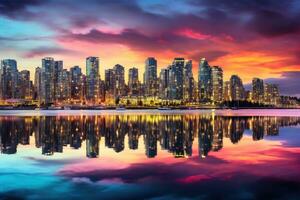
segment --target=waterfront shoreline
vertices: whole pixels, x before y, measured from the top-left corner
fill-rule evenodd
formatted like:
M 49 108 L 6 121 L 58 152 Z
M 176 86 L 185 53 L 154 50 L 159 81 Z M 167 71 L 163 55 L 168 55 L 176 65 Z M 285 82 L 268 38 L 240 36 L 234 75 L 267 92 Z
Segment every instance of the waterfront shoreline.
M 85 116 L 118 115 L 157 115 L 155 114 L 164 115 L 170 114 L 173 115 L 182 115 L 186 114 L 195 115 L 201 114 L 205 115 L 226 116 L 235 116 L 239 117 L 244 116 L 300 116 L 300 109 L 263 109 L 265 110 L 257 109 L 241 109 L 237 110 L 225 109 L 202 109 L 186 110 L 182 109 L 170 110 L 146 109 L 126 109 L 124 110 L 0 110 L 0 116 L 2 117 L 9 116 L 13 117 L 14 116 L 25 116 L 23 117 L 30 116 Z
M 209 110 L 213 109 L 218 110 L 242 110 L 255 109 L 260 110 L 258 109 L 269 110 L 274 109 L 279 110 L 283 110 L 288 109 L 286 110 L 300 109 L 300 107 L 238 107 L 240 108 L 232 107 L 225 108 L 223 107 L 205 107 L 199 106 L 191 107 L 187 106 L 177 107 L 122 107 L 121 109 L 117 107 L 113 106 L 109 107 L 96 107 L 98 106 L 92 107 L 94 106 L 88 107 L 80 107 L 74 106 L 76 107 L 70 107 L 66 108 L 62 106 L 62 107 L 53 108 L 49 107 L 12 107 L 9 106 L 5 107 L 0 107 L 0 111 L 12 111 L 16 110 L 20 111 L 35 110 L 49 110 L 47 111 L 56 110 L 72 110 L 76 111 L 85 110 Z

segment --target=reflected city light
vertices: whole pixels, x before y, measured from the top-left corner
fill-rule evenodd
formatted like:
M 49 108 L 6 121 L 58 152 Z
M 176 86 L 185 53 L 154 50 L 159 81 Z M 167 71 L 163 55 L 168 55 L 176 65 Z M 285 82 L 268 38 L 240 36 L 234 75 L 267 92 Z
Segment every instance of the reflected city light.
M 191 157 L 193 154 L 193 146 L 196 142 L 198 149 L 198 157 L 203 158 L 209 157 L 209 152 L 216 152 L 220 150 L 224 147 L 223 141 L 226 137 L 233 144 L 237 144 L 241 141 L 246 130 L 251 130 L 253 141 L 263 140 L 265 136 L 274 136 L 279 135 L 280 127 L 295 125 L 300 124 L 300 117 L 274 117 L 258 116 L 254 117 L 230 116 L 217 116 L 213 114 L 195 115 L 176 114 L 170 115 L 159 114 L 119 115 L 111 115 L 89 116 L 84 115 L 74 116 L 28 116 L 24 117 L 10 116 L 0 117 L 1 140 L 1 153 L 6 154 L 13 154 L 17 153 L 17 148 L 19 144 L 24 145 L 30 145 L 30 137 L 34 138 L 35 147 L 41 149 L 41 153 L 45 155 L 52 155 L 56 153 L 62 153 L 67 146 L 73 149 L 79 149 L 86 145 L 86 156 L 90 158 L 101 157 L 101 148 L 108 148 L 112 149 L 117 153 L 122 152 L 127 144 L 130 150 L 144 149 L 145 155 L 149 158 L 155 157 L 159 154 L 158 149 L 165 150 L 177 158 Z M 104 146 L 99 145 L 102 138 L 104 141 Z

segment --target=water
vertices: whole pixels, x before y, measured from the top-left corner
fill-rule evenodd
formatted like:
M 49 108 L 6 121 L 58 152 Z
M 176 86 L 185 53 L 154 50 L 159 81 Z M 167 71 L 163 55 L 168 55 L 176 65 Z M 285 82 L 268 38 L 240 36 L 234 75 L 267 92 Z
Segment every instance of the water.
M 196 110 L 188 111 L 156 111 L 152 110 L 130 111 L 69 111 L 0 111 L 1 152 L 0 157 L 0 199 L 141 199 L 300 199 L 300 110 L 263 110 L 213 111 L 209 110 L 201 111 Z

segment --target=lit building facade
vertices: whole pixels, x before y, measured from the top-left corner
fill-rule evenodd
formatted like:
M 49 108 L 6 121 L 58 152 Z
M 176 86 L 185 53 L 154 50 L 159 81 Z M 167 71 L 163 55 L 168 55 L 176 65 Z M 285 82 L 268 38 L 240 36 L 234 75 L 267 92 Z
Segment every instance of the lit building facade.
M 212 83 L 211 68 L 205 58 L 202 58 L 200 61 L 198 71 L 198 82 L 199 100 L 201 102 L 206 103 L 211 101 L 212 91 Z
M 184 58 L 175 58 L 172 64 L 169 68 L 169 74 L 168 93 L 168 99 L 173 100 L 182 100 L 183 98 L 183 70 L 185 62 Z
M 236 75 L 232 75 L 230 79 L 230 100 L 233 101 L 241 101 L 245 100 L 245 90 L 243 84 L 243 83 L 240 77 Z
M 114 96 L 117 97 L 121 97 L 126 95 L 125 92 L 125 74 L 124 67 L 121 65 L 118 64 L 114 66 L 113 71 L 114 69 L 115 81 Z
M 56 85 L 57 85 L 56 90 L 56 99 L 59 101 L 66 101 L 70 100 L 71 94 L 71 81 L 70 72 L 68 70 L 64 69 L 63 70 L 59 72 Z
M 32 82 L 30 80 L 30 71 L 26 70 L 22 70 L 19 74 L 20 93 L 20 98 L 23 99 L 32 99 L 32 90 L 33 90 L 32 86 Z
M 194 94 L 194 88 L 195 90 L 194 83 L 194 79 L 192 70 L 193 66 L 192 64 L 192 60 L 188 60 L 185 64 L 183 70 L 183 98 L 185 101 L 186 102 L 191 102 L 195 99 Z
M 161 69 L 159 77 L 159 97 L 162 99 L 167 99 L 168 95 L 168 91 L 169 75 L 169 70 L 167 69 Z
M 61 83 L 63 71 L 63 61 L 54 61 L 54 70 L 53 74 L 54 73 L 53 77 L 54 85 L 54 92 L 55 100 L 62 100 L 62 94 L 61 90 L 63 86 L 62 85 L 62 81 Z
M 82 71 L 80 67 L 79 66 L 75 66 L 70 69 L 70 85 L 71 99 L 74 100 L 82 100 L 83 96 L 83 86 L 82 75 Z
M 278 85 L 274 84 L 265 84 L 264 93 L 264 100 L 265 104 L 269 105 L 278 106 L 280 102 L 280 97 L 279 92 Z
M 42 69 L 39 67 L 38 66 L 35 70 L 34 81 L 34 99 L 37 100 L 39 101 L 37 102 L 41 102 L 41 98 L 42 96 L 41 92 L 42 88 L 42 81 L 41 83 L 42 79 L 41 77 L 42 75 Z
M 97 57 L 89 57 L 87 58 L 86 59 L 86 88 L 87 86 L 86 93 L 86 99 L 93 102 L 97 101 L 99 96 L 99 87 L 98 89 L 100 77 L 99 72 L 99 58 Z
M 14 99 L 19 97 L 19 88 L 20 90 L 18 83 L 18 73 L 17 64 L 16 60 L 10 59 L 5 59 L 1 61 L 0 78 L 1 87 L 0 96 L 1 94 L 1 99 L 8 99 L 12 98 Z
M 262 79 L 257 78 L 253 78 L 252 83 L 252 101 L 256 103 L 263 103 L 264 101 L 264 83 Z
M 50 57 L 47 57 L 42 59 L 42 64 L 41 83 L 41 93 L 40 91 L 41 97 L 41 103 L 44 104 L 50 104 L 54 102 L 55 98 L 55 91 L 54 72 L 54 59 Z
M 216 103 L 221 103 L 223 100 L 223 71 L 221 67 L 217 66 L 213 66 L 211 69 L 212 73 L 212 101 Z
M 158 91 L 157 76 L 157 61 L 155 58 L 151 57 L 150 57 L 146 59 L 145 64 L 144 80 L 145 90 L 145 95 L 148 96 L 157 96 Z
M 134 67 L 129 69 L 128 78 L 128 84 L 129 92 L 129 96 L 136 96 L 140 95 L 140 87 L 138 73 L 138 68 L 137 68 Z
M 231 96 L 230 92 L 231 94 L 230 87 L 230 81 L 225 81 L 223 85 L 223 100 L 225 101 L 229 101 L 231 100 Z

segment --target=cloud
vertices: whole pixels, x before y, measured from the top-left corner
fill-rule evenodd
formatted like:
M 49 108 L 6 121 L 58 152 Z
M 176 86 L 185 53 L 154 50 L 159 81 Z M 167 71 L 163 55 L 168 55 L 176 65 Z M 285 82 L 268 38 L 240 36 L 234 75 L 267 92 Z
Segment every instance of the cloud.
M 286 72 L 281 72 L 281 77 L 277 78 L 270 78 L 264 79 L 264 81 L 265 83 L 276 84 L 279 86 L 279 90 L 281 95 L 291 96 L 295 96 L 299 98 L 300 98 L 300 87 L 299 89 L 300 81 L 299 79 L 300 75 L 300 71 L 284 71 Z M 245 88 L 248 90 L 252 90 L 252 85 L 250 82 L 249 84 L 245 84 Z
M 24 158 L 31 161 L 34 161 L 35 163 L 35 165 L 41 166 L 45 166 L 45 165 L 49 166 L 62 165 L 72 164 L 76 162 L 78 162 L 81 160 L 79 159 L 66 159 L 62 160 L 50 159 L 46 159 L 38 158 L 30 156 Z
M 288 1 L 274 0 L 260 0 L 262 1 L 244 0 L 240 1 L 230 0 L 225 2 L 221 0 L 191 0 L 190 3 L 195 6 L 202 7 L 203 9 L 208 11 L 212 9 L 220 12 L 211 12 L 210 19 L 210 22 L 213 17 L 220 16 L 220 17 L 231 16 L 235 18 L 235 20 L 247 31 L 243 34 L 249 35 L 246 33 L 256 32 L 265 37 L 276 36 L 281 36 L 290 33 L 298 33 L 300 29 L 299 12 L 294 12 L 300 7 L 298 2 L 295 0 Z M 234 25 L 229 25 L 229 28 L 234 28 Z M 222 16 L 220 11 L 227 14 Z
M 99 30 L 93 29 L 87 33 L 81 34 L 76 34 L 72 33 L 59 38 L 64 42 L 80 41 L 92 43 L 96 44 L 99 43 L 115 43 L 124 45 L 129 47 L 134 50 L 144 52 L 142 51 L 155 52 L 172 51 L 178 53 L 186 54 L 196 45 L 209 45 L 210 42 L 206 40 L 200 40 L 192 38 L 189 38 L 174 34 L 170 32 L 155 36 L 150 36 L 133 29 L 126 29 L 118 33 L 106 33 Z
M 24 54 L 23 53 L 23 57 L 28 58 L 39 57 L 53 55 L 72 55 L 76 55 L 80 53 L 75 50 L 66 49 L 58 47 L 40 47 L 38 48 L 32 49 L 28 51 Z
M 267 83 L 269 83 L 278 84 L 279 86 L 280 93 L 284 95 L 288 95 L 300 97 L 300 78 L 299 80 L 300 75 L 300 71 L 287 71 L 282 73 L 280 78 L 269 78 L 264 81 Z
M 34 46 L 44 46 L 33 50 L 20 56 L 31 57 L 42 56 L 48 54 L 60 54 L 72 57 L 72 52 L 77 59 L 79 54 L 70 50 L 76 44 L 76 50 L 85 56 L 106 52 L 105 56 L 110 55 L 116 49 L 123 49 L 123 55 L 132 55 L 138 61 L 137 65 L 142 65 L 141 59 L 150 55 L 156 56 L 162 65 L 168 65 L 166 61 L 178 56 L 193 59 L 194 63 L 198 62 L 199 57 L 205 57 L 214 65 L 219 65 L 224 68 L 224 75 L 231 74 L 240 69 L 240 74 L 244 81 L 249 81 L 256 72 L 256 70 L 260 70 L 261 77 L 268 77 L 271 71 L 297 71 L 300 61 L 298 44 L 300 27 L 299 14 L 300 5 L 299 1 L 265 0 L 258 1 L 248 0 L 229 0 L 225 2 L 221 0 L 202 0 L 170 1 L 134 1 L 120 0 L 116 2 L 107 0 L 100 1 L 90 0 L 86 3 L 79 0 L 66 0 L 62 1 L 54 0 L 34 0 L 16 1 L 0 0 L 0 17 L 9 18 L 16 23 L 15 28 L 20 23 L 37 24 L 43 28 L 42 33 L 51 33 L 51 38 L 40 38 L 41 41 L 46 40 L 51 44 L 60 44 L 56 47 L 50 44 L 50 48 L 40 44 Z M 35 40 L 34 36 L 38 31 L 33 29 L 31 34 L 21 32 L 16 28 L 13 33 L 1 35 L 0 42 L 10 47 L 19 48 L 15 51 L 20 54 L 27 51 L 29 40 Z M 265 62 L 264 57 L 244 63 L 235 63 L 230 60 L 237 58 L 246 59 L 254 53 L 271 59 Z M 19 38 L 9 38 L 13 35 Z
M 287 16 L 278 12 L 267 10 L 261 10 L 256 12 L 252 19 L 249 23 L 250 27 L 252 28 L 259 33 L 264 36 L 269 37 L 281 36 L 286 34 L 299 33 L 300 29 L 300 20 L 299 22 L 300 15 L 292 16 Z
M 191 58 L 195 60 L 200 60 L 198 59 L 203 57 L 205 58 L 209 61 L 214 61 L 219 58 L 229 54 L 229 52 L 225 51 L 218 50 L 208 51 L 203 50 L 201 51 L 197 51 L 197 52 L 192 54 L 191 57 Z
M 151 162 L 143 163 L 136 163 L 121 169 L 103 169 L 83 170 L 79 168 L 72 170 L 61 170 L 58 174 L 70 180 L 76 178 L 90 180 L 88 185 L 98 185 L 103 180 L 120 180 L 124 189 L 128 186 L 133 186 L 138 185 L 138 190 L 143 192 L 141 194 L 136 191 L 125 196 L 133 198 L 137 195 L 146 198 L 169 196 L 176 198 L 199 198 L 200 193 L 208 199 L 214 198 L 239 199 L 246 193 L 254 197 L 261 197 L 264 193 L 270 198 L 276 197 L 284 199 L 299 193 L 299 182 L 297 178 L 299 174 L 297 166 L 300 164 L 300 161 L 297 156 L 298 150 L 277 147 L 266 150 L 262 150 L 256 151 L 257 155 L 261 155 L 264 159 L 259 162 L 255 159 L 253 160 L 234 160 L 226 159 L 226 151 L 221 159 L 211 156 L 206 159 L 196 162 L 194 158 L 191 163 L 189 159 L 172 163 Z M 260 189 L 265 185 L 273 185 L 276 189 L 269 187 L 265 190 Z M 272 157 L 272 160 L 266 159 L 266 155 Z M 286 166 L 286 161 L 292 164 Z M 265 168 L 272 169 L 264 172 Z M 271 167 L 276 165 L 276 169 Z M 239 182 L 238 186 L 234 183 Z M 290 188 L 289 192 L 285 191 Z M 255 167 L 252 166 L 255 162 Z
M 45 1 L 41 0 L 24 0 L 18 1 L 4 0 L 0 0 L 0 15 L 3 15 L 10 18 L 21 18 L 26 19 L 31 18 L 35 15 L 32 12 L 28 11 L 28 7 L 32 6 L 36 6 L 40 5 Z

